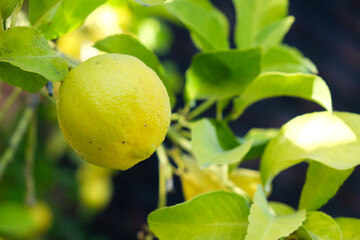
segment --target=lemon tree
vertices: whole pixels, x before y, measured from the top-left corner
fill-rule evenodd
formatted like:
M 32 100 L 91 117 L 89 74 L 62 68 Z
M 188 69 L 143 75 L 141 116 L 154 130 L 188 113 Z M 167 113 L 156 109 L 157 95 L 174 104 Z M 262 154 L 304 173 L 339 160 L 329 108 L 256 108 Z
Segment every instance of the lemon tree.
M 147 225 L 138 231 L 138 239 L 275 240 L 303 239 L 308 240 L 330 239 L 335 240 L 359 238 L 357 218 L 334 218 L 319 210 L 336 194 L 343 183 L 360 163 L 360 118 L 358 114 L 334 111 L 330 88 L 317 72 L 316 66 L 298 50 L 283 43 L 283 39 L 296 19 L 288 14 L 289 0 L 232 0 L 235 14 L 234 36 L 230 35 L 230 25 L 224 14 L 209 0 L 76 0 L 32 0 L 22 8 L 23 0 L 0 1 L 0 83 L 13 91 L 0 107 L 0 118 L 6 129 L 6 148 L 1 145 L 0 170 L 0 239 L 105 239 L 85 227 L 101 212 L 121 204 L 115 200 L 128 198 L 116 182 L 118 174 L 132 174 L 132 170 L 149 166 L 141 161 L 152 157 L 159 168 L 146 170 L 158 174 L 158 197 L 149 200 L 152 204 L 157 201 L 158 209 L 148 213 Z M 324 111 L 298 116 L 279 128 L 251 128 L 247 134 L 241 136 L 231 128 L 236 124 L 242 124 L 242 114 L 256 102 L 279 96 L 295 97 L 318 104 Z M 269 201 L 275 179 L 279 173 L 300 162 L 307 162 L 309 166 L 297 209 L 282 203 Z M 170 23 L 187 28 L 193 45 L 198 49 L 184 74 L 177 70 L 177 64 L 169 60 L 166 54 L 172 43 Z M 185 202 L 169 206 L 168 192 L 182 193 Z M 260 168 L 252 170 L 245 168 L 242 162 L 260 159 Z M 21 104 L 24 98 L 28 99 L 24 108 L 15 108 Z M 154 48 L 163 41 L 167 41 L 162 48 Z M 19 114 L 8 111 L 12 106 Z M 131 181 L 127 187 L 134 188 Z

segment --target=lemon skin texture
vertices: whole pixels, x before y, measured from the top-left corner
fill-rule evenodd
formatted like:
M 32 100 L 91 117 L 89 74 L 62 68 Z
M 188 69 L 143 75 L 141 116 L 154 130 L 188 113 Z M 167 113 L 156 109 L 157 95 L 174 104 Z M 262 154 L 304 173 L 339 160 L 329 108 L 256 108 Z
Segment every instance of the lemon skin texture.
M 59 97 L 57 101 L 57 109 L 59 125 L 70 146 L 85 160 L 91 163 L 102 167 L 123 170 L 127 169 L 151 156 L 164 139 L 170 124 L 171 109 L 168 94 L 162 82 L 153 70 L 148 67 L 140 60 L 132 56 L 120 54 L 104 54 L 89 59 L 72 69 L 61 85 L 59 91 Z

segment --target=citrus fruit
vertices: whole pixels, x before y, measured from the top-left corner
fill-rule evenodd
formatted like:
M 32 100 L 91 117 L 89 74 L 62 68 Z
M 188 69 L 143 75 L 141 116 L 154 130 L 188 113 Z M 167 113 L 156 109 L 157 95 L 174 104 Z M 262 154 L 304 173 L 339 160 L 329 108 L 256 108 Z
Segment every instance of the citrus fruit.
M 104 54 L 89 59 L 72 69 L 60 87 L 57 103 L 58 120 L 61 129 L 70 146 L 85 160 L 98 166 L 115 169 L 124 170 L 151 156 L 164 139 L 170 122 L 171 112 L 169 98 L 164 85 L 155 72 L 138 59 L 132 56 L 120 54 Z

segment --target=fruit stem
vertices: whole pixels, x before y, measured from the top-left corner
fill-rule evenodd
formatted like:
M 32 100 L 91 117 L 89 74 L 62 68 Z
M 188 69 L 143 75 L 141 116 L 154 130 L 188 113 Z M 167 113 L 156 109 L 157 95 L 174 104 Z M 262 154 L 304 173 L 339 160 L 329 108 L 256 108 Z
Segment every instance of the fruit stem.
M 194 119 L 195 118 L 204 112 L 212 106 L 216 101 L 216 99 L 212 98 L 213 99 L 209 99 L 202 103 L 189 114 L 187 119 L 190 120 Z
M 172 171 L 166 151 L 163 145 L 161 144 L 156 151 L 159 161 L 159 187 L 158 204 L 158 208 L 162 208 L 166 206 L 167 200 L 167 193 L 166 189 L 167 179 L 169 178 L 169 174 L 171 178 L 172 177 L 171 172 Z
M 6 100 L 2 106 L 0 110 L 0 121 L 1 121 L 9 109 L 15 101 L 20 94 L 21 93 L 21 89 L 19 88 L 14 88 L 10 95 Z
M 167 135 L 171 141 L 172 141 L 179 146 L 185 150 L 189 153 L 192 153 L 191 148 L 191 144 L 189 140 L 185 138 L 177 131 L 172 127 L 169 127 L 169 129 Z
M 24 172 L 26 184 L 26 195 L 25 199 L 28 206 L 30 206 L 34 205 L 36 200 L 35 195 L 35 186 L 34 181 L 33 170 L 35 151 L 36 145 L 37 121 L 36 116 L 34 113 L 32 116 L 28 135 L 26 152 L 25 161 L 25 168 Z
M 221 121 L 223 118 L 222 110 L 221 108 L 221 104 L 218 102 L 216 105 L 216 119 L 217 121 Z
M 40 90 L 39 93 L 53 104 L 56 105 L 56 101 L 55 101 L 54 97 L 49 96 L 48 91 L 47 93 L 46 88 L 45 90 L 44 88 Z
M 37 104 L 31 98 L 28 106 L 23 113 L 19 122 L 17 126 L 10 139 L 8 148 L 7 148 L 3 154 L 0 159 L 0 180 L 7 166 L 11 161 L 12 160 L 17 149 L 20 143 L 24 136 L 25 132 L 34 113 L 34 109 Z M 34 96 L 33 94 L 30 96 Z
M 223 186 L 226 186 L 229 180 L 229 166 L 228 164 L 224 164 L 220 166 L 221 170 L 221 174 Z

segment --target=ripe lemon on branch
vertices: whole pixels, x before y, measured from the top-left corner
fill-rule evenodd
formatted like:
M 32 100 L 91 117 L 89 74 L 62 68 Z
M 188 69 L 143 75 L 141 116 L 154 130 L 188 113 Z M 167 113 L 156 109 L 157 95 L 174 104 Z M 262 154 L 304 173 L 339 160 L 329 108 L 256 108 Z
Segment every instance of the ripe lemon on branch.
M 151 156 L 164 139 L 170 123 L 171 110 L 168 94 L 162 82 L 155 72 L 138 59 L 132 56 L 119 54 L 105 54 L 91 58 L 72 69 L 66 78 L 61 84 L 57 101 L 57 109 L 59 125 L 70 146 L 85 160 L 98 166 L 115 169 L 124 170 Z

